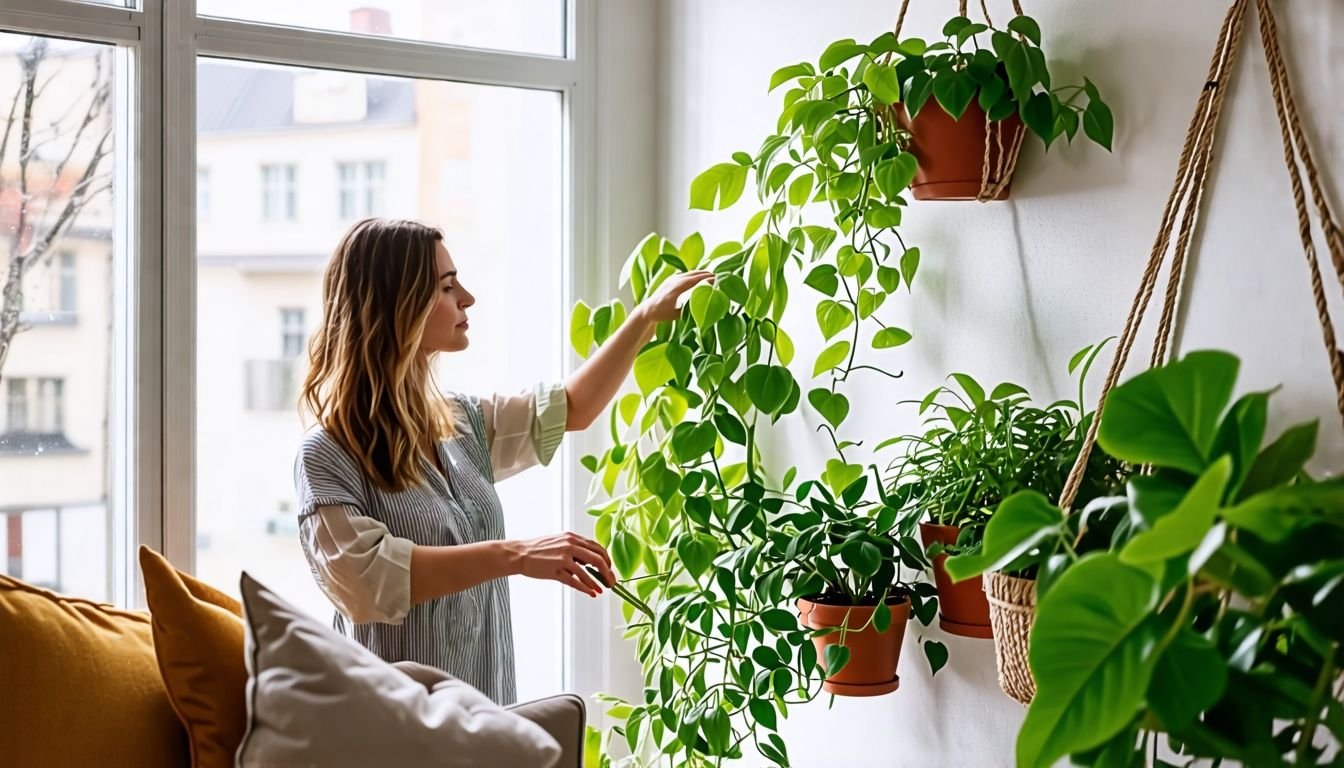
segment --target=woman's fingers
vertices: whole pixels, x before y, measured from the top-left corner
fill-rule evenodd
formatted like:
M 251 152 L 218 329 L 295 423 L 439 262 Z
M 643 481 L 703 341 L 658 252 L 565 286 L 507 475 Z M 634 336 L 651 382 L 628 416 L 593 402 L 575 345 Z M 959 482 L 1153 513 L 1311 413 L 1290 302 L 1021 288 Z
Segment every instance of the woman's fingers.
M 603 579 L 607 585 L 615 584 L 616 580 L 614 572 L 604 550 L 595 542 L 591 542 L 592 548 L 582 545 L 576 545 L 572 551 L 573 558 L 580 564 L 591 565 L 601 573 Z
M 582 583 L 575 574 L 567 570 L 559 570 L 552 578 L 559 582 L 591 597 L 595 597 L 596 593 L 593 590 Z
M 571 534 L 571 542 L 576 545 L 585 549 L 599 556 L 605 566 L 605 570 L 609 571 L 611 567 L 612 563 L 610 556 L 606 549 L 600 544 L 594 540 L 578 534 Z
M 600 594 L 602 588 L 593 577 L 576 564 L 571 564 L 564 569 L 571 575 L 583 586 L 583 590 L 593 595 Z

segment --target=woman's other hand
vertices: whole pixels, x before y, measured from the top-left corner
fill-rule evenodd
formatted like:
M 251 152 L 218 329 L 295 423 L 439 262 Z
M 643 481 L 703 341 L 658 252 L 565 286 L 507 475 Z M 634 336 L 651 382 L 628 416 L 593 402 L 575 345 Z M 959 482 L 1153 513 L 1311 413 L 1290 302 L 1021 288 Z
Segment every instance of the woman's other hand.
M 515 572 L 531 578 L 556 580 L 590 596 L 601 594 L 602 588 L 592 576 L 584 570 L 584 565 L 591 565 L 601 573 L 607 584 L 615 583 L 616 578 L 612 568 L 609 554 L 598 542 L 572 532 L 533 539 L 507 542 L 517 565 Z

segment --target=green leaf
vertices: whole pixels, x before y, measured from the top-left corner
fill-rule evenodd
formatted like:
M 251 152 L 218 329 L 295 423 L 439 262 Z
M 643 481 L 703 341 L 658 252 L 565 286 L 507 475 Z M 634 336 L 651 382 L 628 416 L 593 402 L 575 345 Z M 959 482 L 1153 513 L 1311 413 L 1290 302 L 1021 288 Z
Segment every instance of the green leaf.
M 708 283 L 701 283 L 693 289 L 689 300 L 692 316 L 697 326 L 702 333 L 707 332 L 720 320 L 727 315 L 730 309 L 730 300 L 720 289 Z
M 1067 754 L 1097 746 L 1127 725 L 1141 708 L 1156 661 L 1154 653 L 1162 628 L 1153 615 L 1159 599 L 1158 585 L 1149 573 L 1123 564 L 1112 552 L 1086 556 L 1065 572 L 1039 603 L 1029 651 L 1030 664 L 1038 689 L 1019 732 L 1016 749 L 1017 765 L 1021 768 L 1047 768 Z
M 823 300 L 818 303 L 816 308 L 817 322 L 825 340 L 829 340 L 852 324 L 855 318 L 853 312 L 846 306 L 830 300 Z
M 748 173 L 748 167 L 735 163 L 720 163 L 703 172 L 693 180 L 691 187 L 690 207 L 694 209 L 711 210 L 728 208 L 740 198 L 745 187 Z
M 910 290 L 914 278 L 919 266 L 920 260 L 920 251 L 918 247 L 913 247 L 906 250 L 902 255 L 900 261 L 900 270 L 905 279 L 907 285 L 907 289 Z
M 847 646 L 835 645 L 826 646 L 824 658 L 825 658 L 826 677 L 832 677 L 842 670 L 848 662 L 850 657 L 850 650 Z
M 1020 111 L 1023 121 L 1032 132 L 1045 139 L 1051 138 L 1055 122 L 1055 105 L 1049 93 L 1039 92 L 1034 94 L 1022 104 Z
M 952 37 L 956 35 L 963 29 L 971 25 L 971 20 L 965 16 L 960 15 L 950 19 L 944 26 L 942 30 L 942 34 L 947 37 Z
M 1319 422 L 1313 421 L 1297 425 L 1286 430 L 1256 457 L 1248 472 L 1240 493 L 1242 499 L 1264 490 L 1284 484 L 1298 476 L 1315 451 Z
M 809 201 L 813 187 L 814 175 L 809 173 L 799 176 L 790 183 L 788 193 L 789 204 L 796 207 L 805 205 Z
M 851 345 L 849 341 L 842 340 L 825 349 L 817 358 L 814 368 L 813 376 L 816 377 L 839 366 L 850 354 Z
M 865 288 L 860 293 L 858 300 L 859 315 L 860 319 L 865 319 L 871 316 L 885 301 L 887 294 L 883 292 L 876 291 L 872 289 Z
M 1029 55 L 1025 46 L 1019 41 L 1009 38 L 1008 42 L 999 45 L 1000 38 L 995 37 L 996 49 L 1004 63 L 1008 77 L 1009 85 L 1017 102 L 1024 103 L 1031 97 L 1033 87 L 1036 82 Z
M 981 551 L 954 555 L 944 562 L 944 570 L 953 581 L 962 581 L 989 571 L 1001 570 L 1025 554 L 1048 540 L 1059 536 L 1064 524 L 1064 516 L 1061 510 L 1036 491 L 1022 491 L 1006 498 L 990 517 L 985 527 Z
M 1020 33 L 1036 45 L 1041 46 L 1041 31 L 1038 23 L 1031 16 L 1021 15 L 1012 19 L 1007 25 L 1007 29 Z
M 1273 488 L 1257 494 L 1231 508 L 1224 511 L 1223 516 L 1232 525 L 1251 531 L 1261 538 L 1273 543 L 1282 541 L 1301 525 L 1324 520 L 1336 526 L 1344 526 L 1344 479 L 1333 478 L 1325 481 Z
M 947 648 L 943 643 L 936 641 L 929 640 L 924 642 L 923 646 L 925 655 L 930 667 L 931 675 L 934 675 L 947 664 L 949 654 Z
M 616 569 L 622 577 L 628 579 L 634 574 L 640 563 L 643 556 L 643 544 L 636 536 L 624 530 L 617 530 L 614 535 L 610 553 Z
M 820 58 L 820 69 L 824 72 L 832 69 L 857 56 L 867 52 L 867 46 L 858 44 L 852 39 L 844 39 L 835 42 L 828 46 Z
M 1096 143 L 1110 151 L 1112 147 L 1114 126 L 1112 112 L 1105 103 L 1097 99 L 1092 99 L 1084 111 L 1082 121 L 1085 134 Z
M 858 541 L 850 544 L 841 551 L 841 559 L 856 575 L 865 580 L 870 579 L 877 571 L 881 564 L 881 553 L 876 545 L 869 541 Z
M 681 259 L 688 270 L 694 270 L 698 268 L 704 256 L 705 248 L 704 239 L 697 231 L 688 236 L 683 242 L 678 252 Z
M 753 405 L 764 413 L 773 414 L 783 406 L 789 397 L 794 381 L 788 369 L 782 366 L 755 365 L 748 369 L 744 377 L 747 393 Z
M 768 92 L 772 91 L 780 85 L 803 76 L 816 74 L 811 63 L 804 62 L 802 63 L 786 66 L 779 69 L 774 72 L 771 78 Z
M 648 348 L 638 355 L 634 364 L 634 371 L 636 382 L 645 396 L 675 377 L 676 373 L 672 363 L 667 357 L 668 343 L 664 342 Z
M 933 85 L 933 93 L 938 102 L 949 115 L 955 119 L 960 119 L 976 94 L 976 85 L 973 79 L 969 74 L 962 71 L 953 70 L 942 73 L 934 78 Z
M 864 221 L 870 227 L 878 230 L 895 228 L 901 225 L 902 211 L 900 207 L 892 205 L 871 204 L 864 212 Z
M 977 407 L 985 401 L 985 393 L 982 387 L 969 375 L 962 373 L 954 373 L 949 376 L 954 379 L 960 386 L 970 400 L 972 405 Z
M 899 289 L 901 278 L 901 274 L 897 269 L 885 266 L 879 266 L 877 270 L 877 279 L 880 286 L 888 293 L 892 293 Z
M 996 401 L 1003 400 L 1020 395 L 1028 395 L 1027 390 L 1019 385 L 1008 382 L 1004 382 L 996 386 L 990 395 L 990 399 Z
M 760 618 L 766 627 L 778 632 L 793 632 L 798 630 L 798 624 L 795 615 L 787 610 L 775 608 L 767 610 L 761 613 Z
M 1239 367 L 1239 360 L 1229 353 L 1214 351 L 1191 352 L 1178 362 L 1142 373 L 1114 390 L 1107 399 L 1099 428 L 1099 443 L 1108 454 L 1126 462 L 1174 468 L 1193 475 L 1201 475 L 1212 458 L 1210 454 L 1221 417 L 1229 403 Z
M 854 464 L 849 464 L 839 459 L 832 458 L 827 461 L 823 479 L 833 492 L 838 494 L 851 485 L 863 475 L 863 466 Z
M 823 388 L 818 388 L 810 391 L 808 395 L 809 402 L 818 413 L 831 425 L 838 428 L 846 418 L 850 409 L 850 405 L 846 396 L 840 393 L 835 393 Z
M 1129 542 L 1120 553 L 1121 562 L 1132 565 L 1143 565 L 1160 562 L 1194 550 L 1212 526 L 1221 507 L 1222 496 L 1231 477 L 1232 467 L 1231 457 L 1225 456 L 1216 462 L 1202 475 L 1172 512 L 1158 519 L 1153 528 L 1141 533 Z
M 1215 437 L 1212 455 L 1231 455 L 1233 469 L 1230 491 L 1235 493 L 1244 479 L 1260 448 L 1266 430 L 1270 392 L 1258 392 L 1245 395 L 1238 399 L 1224 418 Z
M 700 729 L 709 747 L 710 755 L 723 755 L 729 750 L 731 742 L 731 726 L 728 715 L 720 706 L 713 706 L 702 714 L 700 721 Z
M 893 104 L 900 101 L 900 85 L 894 65 L 878 63 L 865 68 L 862 81 L 876 100 L 884 104 Z
M 873 347 L 877 349 L 885 349 L 897 347 L 909 342 L 912 337 L 909 332 L 899 328 L 889 327 L 879 331 L 874 335 L 873 342 Z
M 813 268 L 804 280 L 805 284 L 828 296 L 835 296 L 839 287 L 839 281 L 835 267 L 828 264 L 820 264 Z M 821 322 L 819 310 L 819 322 Z
M 586 358 L 590 352 L 594 339 L 594 332 L 591 320 L 591 308 L 585 303 L 579 300 L 574 307 L 570 324 L 570 339 L 572 347 L 580 357 Z
M 719 542 L 712 536 L 701 533 L 696 533 L 692 535 L 683 537 L 677 546 L 677 553 L 683 564 L 692 578 L 697 579 L 706 572 L 719 552 Z
M 1149 706 L 1162 722 L 1168 732 L 1180 732 L 1193 722 L 1197 716 L 1218 702 L 1227 686 L 1227 666 L 1218 650 L 1210 641 L 1186 628 L 1182 628 L 1157 661 L 1147 699 Z
M 748 699 L 748 706 L 752 717 L 756 723 L 770 730 L 775 730 L 777 727 L 776 711 L 773 705 L 764 699 L 754 698 Z
M 880 162 L 874 172 L 874 180 L 885 199 L 889 200 L 895 200 L 908 188 L 915 178 L 918 166 L 918 162 L 914 155 L 908 152 L 903 152 L 895 157 L 884 160 Z
M 769 333 L 777 355 L 782 365 L 786 366 L 790 365 L 794 357 L 795 352 L 793 342 L 786 332 L 780 327 L 775 326 Z M 772 326 L 764 326 L 767 328 L 772 328 Z

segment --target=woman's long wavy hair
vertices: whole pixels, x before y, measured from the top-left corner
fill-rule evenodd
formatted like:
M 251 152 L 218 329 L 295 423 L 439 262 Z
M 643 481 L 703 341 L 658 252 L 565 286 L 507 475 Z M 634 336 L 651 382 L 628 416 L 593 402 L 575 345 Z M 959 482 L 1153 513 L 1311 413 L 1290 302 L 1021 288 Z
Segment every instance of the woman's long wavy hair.
M 407 220 L 367 219 L 354 224 L 339 243 L 323 276 L 323 321 L 309 343 L 309 366 L 300 396 L 301 406 L 358 461 L 367 477 L 379 488 L 394 492 L 421 484 L 425 480 L 424 461 L 434 462 L 437 443 L 456 434 L 453 408 L 433 384 L 430 355 L 421 350 L 421 340 L 437 298 L 438 274 L 435 245 L 443 239 L 441 231 Z

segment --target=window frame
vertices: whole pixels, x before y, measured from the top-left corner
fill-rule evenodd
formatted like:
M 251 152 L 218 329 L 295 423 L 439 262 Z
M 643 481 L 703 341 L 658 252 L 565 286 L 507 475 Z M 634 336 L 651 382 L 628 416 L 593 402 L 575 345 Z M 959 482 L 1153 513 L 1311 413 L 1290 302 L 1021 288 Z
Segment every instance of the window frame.
M 112 528 L 112 599 L 121 604 L 145 605 L 132 553 L 137 543 L 155 547 L 186 572 L 195 568 L 196 184 L 196 68 L 197 56 L 558 92 L 562 100 L 562 203 L 564 304 L 613 293 L 612 256 L 597 235 L 599 188 L 597 181 L 598 0 L 566 0 L 566 55 L 559 57 L 294 28 L 196 15 L 196 0 L 139 0 L 136 9 L 69 0 L 7 0 L 0 10 L 0 28 L 7 32 L 67 38 L 116 46 L 118 68 L 115 196 L 122 201 L 117 246 L 120 268 L 114 276 L 113 322 L 123 338 L 114 340 L 118 382 L 136 382 L 131 390 L 108 393 L 114 443 L 109 447 L 112 508 L 135 511 Z M 609 673 L 603 653 L 575 653 L 576 648 L 606 648 L 614 612 L 564 591 L 564 684 L 567 689 L 592 690 L 604 687 Z M 575 460 L 563 480 L 567 528 L 592 531 L 583 511 L 586 478 Z M 590 437 L 576 435 L 567 450 L 578 452 L 591 447 Z M 557 351 L 567 371 L 575 361 L 563 343 Z M 576 269 L 575 254 L 593 254 L 582 270 Z

